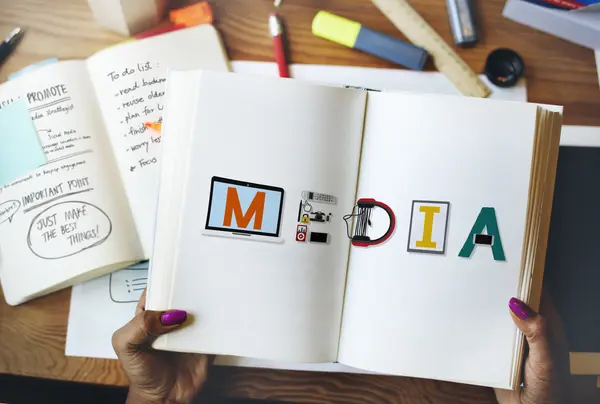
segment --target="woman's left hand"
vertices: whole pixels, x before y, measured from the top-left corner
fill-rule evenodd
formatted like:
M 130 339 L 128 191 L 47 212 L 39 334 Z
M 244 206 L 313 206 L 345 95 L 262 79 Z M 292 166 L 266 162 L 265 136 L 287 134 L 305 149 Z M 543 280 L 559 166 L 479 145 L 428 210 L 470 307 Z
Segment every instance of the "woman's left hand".
M 113 346 L 130 382 L 130 387 L 127 404 L 188 403 L 192 401 L 206 381 L 208 368 L 212 358 L 206 355 L 179 353 L 154 350 L 151 345 L 157 337 L 176 329 L 187 320 L 187 313 L 180 310 L 163 312 L 145 311 L 145 290 L 136 308 L 136 316 L 126 325 L 114 333 L 112 340 Z
M 515 298 L 510 300 L 509 305 L 513 321 L 525 336 L 529 350 L 524 367 L 524 386 L 513 391 L 509 390 L 495 389 L 497 399 L 500 404 L 557 404 L 570 403 L 569 375 L 569 356 L 562 323 L 552 303 L 547 295 L 543 295 L 540 308 L 542 314 L 538 314 L 523 302 Z

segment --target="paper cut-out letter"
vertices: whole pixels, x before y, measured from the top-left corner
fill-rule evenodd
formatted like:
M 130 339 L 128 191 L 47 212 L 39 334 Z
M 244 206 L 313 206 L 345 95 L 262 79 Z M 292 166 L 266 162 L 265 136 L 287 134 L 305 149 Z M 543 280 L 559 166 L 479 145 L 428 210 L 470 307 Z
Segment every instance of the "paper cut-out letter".
M 424 220 L 423 229 L 422 239 L 416 242 L 416 246 L 422 248 L 428 248 L 435 249 L 437 245 L 436 241 L 432 241 L 432 237 L 434 217 L 435 213 L 440 213 L 440 206 L 420 206 L 419 211 L 425 214 Z
M 254 222 L 253 226 L 254 230 L 261 230 L 262 226 L 266 195 L 266 192 L 257 192 L 245 213 L 242 210 L 238 194 L 237 189 L 233 187 L 229 187 L 227 193 L 223 226 L 232 227 L 232 216 L 235 215 L 235 219 L 238 227 L 246 229 L 254 216 Z
M 434 254 L 445 254 L 446 240 L 450 203 L 442 201 L 430 201 L 416 200 L 412 202 L 411 218 L 407 251 Z
M 494 260 L 499 261 L 506 261 L 505 256 L 499 232 L 495 209 L 490 207 L 483 207 L 480 212 L 462 248 L 459 253 L 459 257 L 468 258 L 472 255 L 476 244 L 476 237 L 482 235 L 485 229 L 487 235 L 491 237 L 491 247 Z M 488 243 L 477 243 L 479 245 L 484 245 Z

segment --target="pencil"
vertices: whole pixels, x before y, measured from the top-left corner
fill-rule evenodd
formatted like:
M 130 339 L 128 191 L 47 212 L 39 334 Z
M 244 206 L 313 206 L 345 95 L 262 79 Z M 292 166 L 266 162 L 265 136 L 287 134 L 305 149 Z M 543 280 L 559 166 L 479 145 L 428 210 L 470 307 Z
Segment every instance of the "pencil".
M 269 18 L 269 22 L 270 32 L 273 39 L 275 58 L 279 71 L 279 76 L 282 78 L 290 78 L 289 70 L 286 58 L 285 43 L 284 36 L 283 27 L 282 23 L 278 14 L 272 13 Z

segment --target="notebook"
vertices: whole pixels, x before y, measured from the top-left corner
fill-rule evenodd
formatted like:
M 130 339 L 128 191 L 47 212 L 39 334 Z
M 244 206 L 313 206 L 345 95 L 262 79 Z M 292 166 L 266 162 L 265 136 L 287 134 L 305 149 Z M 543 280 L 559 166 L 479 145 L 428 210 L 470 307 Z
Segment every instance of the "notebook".
M 239 356 L 286 362 L 334 362 L 369 371 L 509 388 L 518 386 L 523 342 L 508 313 L 507 302 L 514 295 L 536 306 L 540 292 L 561 124 L 561 113 L 532 104 L 406 93 L 383 93 L 321 86 L 289 80 L 199 71 L 171 72 L 167 93 L 162 166 L 154 249 L 148 281 L 147 308 L 155 311 L 176 308 L 189 311 L 191 320 L 186 326 L 155 341 L 157 349 Z
M 110 272 L 149 257 L 152 249 L 154 216 L 158 185 L 161 136 L 145 127 L 144 121 L 160 121 L 165 107 L 164 100 L 166 73 L 169 68 L 189 69 L 200 68 L 228 71 L 228 63 L 218 34 L 212 26 L 200 26 L 134 42 L 129 42 L 106 49 L 85 60 L 61 62 L 44 67 L 0 86 L 0 107 L 4 107 L 19 99 L 26 101 L 48 162 L 0 189 L 0 278 L 7 303 L 14 305 Z

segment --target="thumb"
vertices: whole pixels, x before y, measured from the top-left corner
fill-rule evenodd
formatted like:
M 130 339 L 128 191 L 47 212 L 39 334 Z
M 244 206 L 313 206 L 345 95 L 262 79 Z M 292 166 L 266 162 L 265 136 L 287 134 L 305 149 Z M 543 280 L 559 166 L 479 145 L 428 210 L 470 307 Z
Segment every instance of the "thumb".
M 513 320 L 517 327 L 522 331 L 526 338 L 529 348 L 529 353 L 526 364 L 525 373 L 525 379 L 526 387 L 533 382 L 546 381 L 551 380 L 552 374 L 553 364 L 548 336 L 546 319 L 532 309 L 526 304 L 518 299 L 512 298 L 509 303 L 509 306 Z
M 115 332 L 112 339 L 113 347 L 117 353 L 121 352 L 125 353 L 130 352 L 136 352 L 151 345 L 158 336 L 165 334 L 177 328 L 187 320 L 187 312 L 180 310 L 173 310 L 164 312 L 152 311 L 141 311 L 128 323 L 120 329 Z

